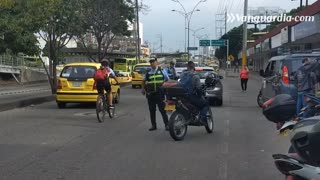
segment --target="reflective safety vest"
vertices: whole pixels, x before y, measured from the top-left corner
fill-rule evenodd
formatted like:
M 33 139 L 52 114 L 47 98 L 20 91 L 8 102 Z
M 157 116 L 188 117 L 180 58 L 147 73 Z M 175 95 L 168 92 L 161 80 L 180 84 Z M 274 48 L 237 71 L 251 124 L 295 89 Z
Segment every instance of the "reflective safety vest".
M 162 71 L 161 67 L 158 67 L 158 68 L 153 75 L 150 70 L 146 73 L 146 86 L 147 92 L 158 92 L 160 87 L 161 87 L 164 82 L 165 79 L 163 74 Z

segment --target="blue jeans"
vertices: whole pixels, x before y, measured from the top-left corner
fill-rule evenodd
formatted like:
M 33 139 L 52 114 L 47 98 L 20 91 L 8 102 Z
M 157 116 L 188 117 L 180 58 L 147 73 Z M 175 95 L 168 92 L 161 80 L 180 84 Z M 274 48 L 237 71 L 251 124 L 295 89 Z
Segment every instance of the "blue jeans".
M 298 114 L 300 113 L 302 108 L 307 106 L 307 102 L 304 99 L 305 94 L 310 93 L 310 91 L 304 91 L 302 92 L 298 92 L 298 95 L 296 109 L 297 115 L 298 117 L 302 117 L 304 118 L 309 117 L 308 111 L 303 111 L 305 112 L 301 115 Z
M 201 119 L 202 118 L 206 118 L 207 116 L 207 114 L 209 110 L 209 103 L 202 97 L 201 97 L 194 95 L 190 95 L 188 98 L 190 103 L 192 104 L 198 108 L 199 108 L 200 112 Z

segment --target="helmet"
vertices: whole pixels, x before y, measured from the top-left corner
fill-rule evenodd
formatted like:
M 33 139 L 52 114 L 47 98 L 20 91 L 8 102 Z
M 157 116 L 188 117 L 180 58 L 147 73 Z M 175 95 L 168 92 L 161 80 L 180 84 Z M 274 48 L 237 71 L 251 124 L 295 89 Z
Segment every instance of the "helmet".
M 213 76 L 209 75 L 207 75 L 205 79 L 205 85 L 208 87 L 214 87 L 216 84 L 216 80 Z
M 102 59 L 100 63 L 101 63 L 101 66 L 105 66 L 103 67 L 109 66 L 109 61 L 106 59 Z
M 174 65 L 175 64 L 172 60 L 170 63 L 170 65 Z

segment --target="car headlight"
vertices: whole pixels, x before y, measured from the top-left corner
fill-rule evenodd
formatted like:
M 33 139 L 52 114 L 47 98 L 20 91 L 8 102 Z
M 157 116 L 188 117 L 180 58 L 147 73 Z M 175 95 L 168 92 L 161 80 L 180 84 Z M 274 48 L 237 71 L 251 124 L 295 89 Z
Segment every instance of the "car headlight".
M 221 88 L 220 87 L 216 87 L 212 90 L 217 91 L 221 90 Z

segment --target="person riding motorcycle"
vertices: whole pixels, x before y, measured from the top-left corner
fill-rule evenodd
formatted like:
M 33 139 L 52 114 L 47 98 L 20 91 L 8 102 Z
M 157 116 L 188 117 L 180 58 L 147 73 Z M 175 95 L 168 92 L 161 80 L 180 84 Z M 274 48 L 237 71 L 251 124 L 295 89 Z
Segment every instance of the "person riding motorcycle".
M 200 122 L 206 125 L 207 121 L 207 114 L 209 109 L 209 105 L 207 101 L 203 98 L 202 93 L 202 88 L 200 82 L 200 77 L 196 74 L 195 73 L 195 66 L 194 62 L 190 61 L 189 61 L 187 65 L 187 71 L 184 72 L 181 76 L 180 80 L 178 84 L 182 85 L 182 86 L 187 93 L 189 102 L 200 110 Z
M 114 107 L 113 102 L 113 98 L 110 81 L 109 80 L 110 77 L 114 78 L 117 84 L 119 84 L 114 72 L 109 66 L 109 62 L 107 59 L 103 59 L 102 61 L 101 59 L 101 67 L 95 72 L 94 77 L 96 84 L 97 90 L 99 94 L 103 94 L 105 89 L 106 93 L 107 91 L 108 104 L 109 108 L 113 108 Z

